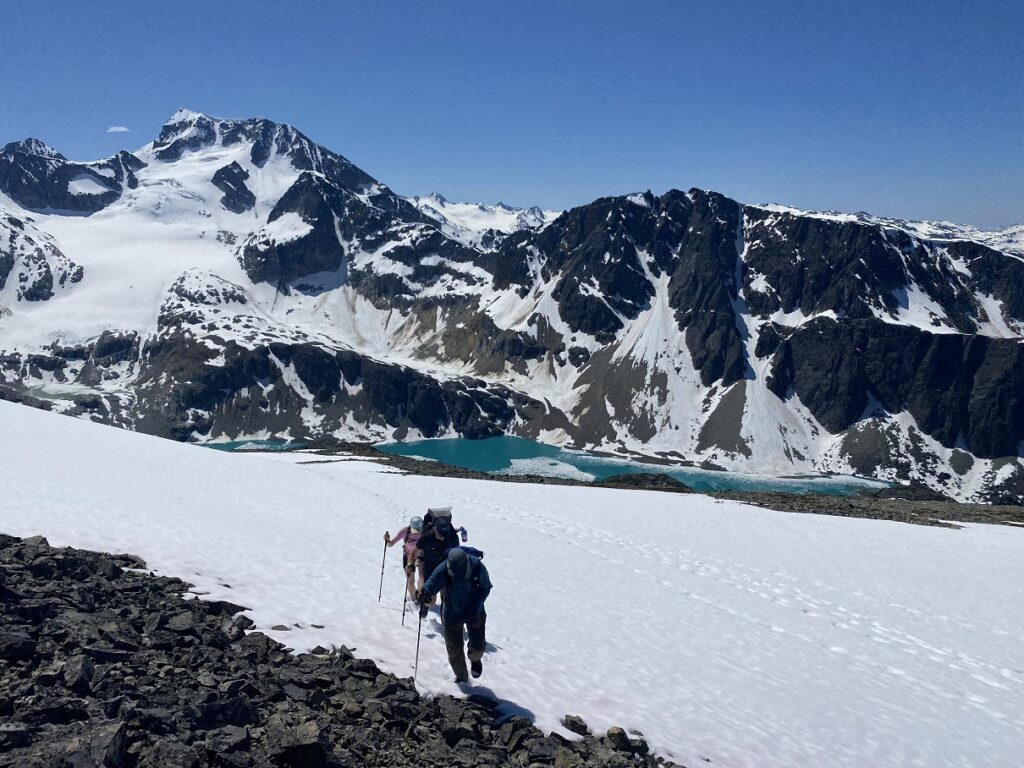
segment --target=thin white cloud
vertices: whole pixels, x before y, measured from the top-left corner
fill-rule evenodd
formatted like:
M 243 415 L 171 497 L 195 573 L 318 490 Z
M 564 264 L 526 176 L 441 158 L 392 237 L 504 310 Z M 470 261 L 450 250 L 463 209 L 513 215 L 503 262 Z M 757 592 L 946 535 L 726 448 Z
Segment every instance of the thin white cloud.
M 119 125 L 114 125 L 109 127 L 106 131 L 108 133 L 126 133 L 132 131 L 128 127 Z

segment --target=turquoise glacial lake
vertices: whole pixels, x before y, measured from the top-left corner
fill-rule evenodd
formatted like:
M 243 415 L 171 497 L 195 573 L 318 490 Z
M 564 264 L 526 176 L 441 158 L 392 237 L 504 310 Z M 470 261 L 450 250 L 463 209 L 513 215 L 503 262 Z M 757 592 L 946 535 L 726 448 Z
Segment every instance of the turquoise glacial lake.
M 215 442 L 201 443 L 205 447 L 228 452 L 263 451 L 287 451 L 300 449 L 304 447 L 304 443 L 274 440 L 252 439 L 247 440 Z
M 715 471 L 676 465 L 666 465 L 564 449 L 512 436 L 501 436 L 485 439 L 444 438 L 392 443 L 377 446 L 382 452 L 437 461 L 466 469 L 495 474 L 524 474 L 552 476 L 586 481 L 603 479 L 619 474 L 648 472 L 663 473 L 677 479 L 698 491 L 736 490 L 741 491 L 776 491 L 790 493 L 817 493 L 835 495 L 851 495 L 863 489 L 884 487 L 885 483 L 847 476 L 811 476 L 773 477 L 734 472 Z

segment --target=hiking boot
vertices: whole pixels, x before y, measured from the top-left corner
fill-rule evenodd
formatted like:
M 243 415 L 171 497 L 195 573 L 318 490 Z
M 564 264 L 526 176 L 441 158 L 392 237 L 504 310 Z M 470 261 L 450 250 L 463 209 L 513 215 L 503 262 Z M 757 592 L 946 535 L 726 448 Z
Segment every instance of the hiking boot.
M 479 678 L 482 673 L 482 660 L 475 660 L 471 662 L 471 673 L 474 678 Z
M 458 677 L 458 676 L 454 678 L 453 682 L 456 684 L 464 684 L 468 682 L 467 678 L 463 677 Z

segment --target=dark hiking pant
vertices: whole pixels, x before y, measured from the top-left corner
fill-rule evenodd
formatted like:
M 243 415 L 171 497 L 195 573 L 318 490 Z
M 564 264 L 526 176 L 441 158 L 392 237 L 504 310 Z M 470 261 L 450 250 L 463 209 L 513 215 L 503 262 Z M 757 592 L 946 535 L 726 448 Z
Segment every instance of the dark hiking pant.
M 463 646 L 464 628 L 468 633 L 468 654 L 470 662 L 482 659 L 485 647 L 485 631 L 486 613 L 482 612 L 466 622 L 443 623 L 443 632 L 449 660 L 452 669 L 457 679 L 463 681 L 468 680 L 467 664 Z

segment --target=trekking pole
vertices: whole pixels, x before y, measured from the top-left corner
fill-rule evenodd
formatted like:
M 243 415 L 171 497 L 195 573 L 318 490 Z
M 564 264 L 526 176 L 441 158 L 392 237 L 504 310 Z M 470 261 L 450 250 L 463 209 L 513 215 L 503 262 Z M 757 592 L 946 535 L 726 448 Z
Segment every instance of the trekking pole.
M 388 545 L 385 541 L 382 560 L 381 575 L 378 602 L 381 602 L 384 574 L 384 570 Z
M 403 628 L 406 614 L 408 597 L 407 592 L 409 574 L 403 570 L 405 576 L 405 580 L 403 584 L 403 602 L 402 623 Z
M 420 645 L 420 641 L 423 617 L 420 615 L 417 634 L 417 639 L 415 660 L 414 667 L 414 684 L 418 673 L 418 660 Z

